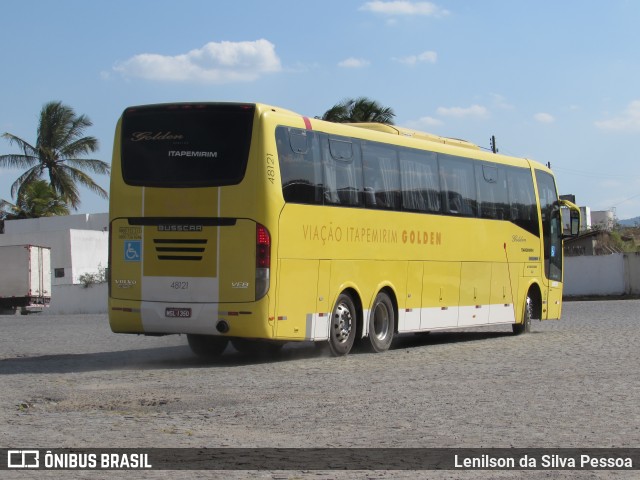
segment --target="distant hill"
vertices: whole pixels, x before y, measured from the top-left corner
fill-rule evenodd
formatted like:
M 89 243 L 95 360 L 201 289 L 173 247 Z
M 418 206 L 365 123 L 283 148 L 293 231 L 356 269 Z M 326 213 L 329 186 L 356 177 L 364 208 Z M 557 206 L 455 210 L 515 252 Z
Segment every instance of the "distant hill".
M 639 225 L 640 225 L 640 216 L 634 218 L 623 220 L 618 220 L 619 224 L 624 226 L 633 227 Z

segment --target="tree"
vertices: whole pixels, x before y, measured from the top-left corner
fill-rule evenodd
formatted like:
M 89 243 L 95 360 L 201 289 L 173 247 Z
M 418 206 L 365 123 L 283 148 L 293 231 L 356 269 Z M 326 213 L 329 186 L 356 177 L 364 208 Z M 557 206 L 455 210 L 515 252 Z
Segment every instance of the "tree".
M 384 107 L 375 101 L 364 97 L 360 97 L 356 99 L 346 99 L 340 102 L 325 112 L 321 118 L 324 120 L 341 123 L 374 122 L 378 123 L 393 124 L 393 119 L 396 115 L 390 107 Z
M 48 175 L 50 187 L 63 201 L 76 211 L 80 203 L 78 183 L 104 198 L 108 197 L 107 192 L 93 181 L 85 171 L 101 174 L 109 174 L 109 165 L 101 160 L 81 158 L 98 150 L 98 140 L 91 136 L 84 136 L 85 130 L 93 124 L 85 115 L 77 116 L 72 108 L 57 102 L 49 102 L 43 106 L 40 115 L 35 146 L 9 132 L 2 135 L 10 144 L 18 146 L 22 152 L 21 154 L 0 155 L 0 167 L 28 168 L 11 186 L 11 196 L 19 199 L 23 190 L 44 176 L 45 170 Z
M 69 209 L 66 203 L 51 187 L 45 180 L 36 180 L 20 190 L 15 205 L 5 200 L 0 199 L 0 219 L 5 220 L 46 217 L 60 215 L 69 215 Z

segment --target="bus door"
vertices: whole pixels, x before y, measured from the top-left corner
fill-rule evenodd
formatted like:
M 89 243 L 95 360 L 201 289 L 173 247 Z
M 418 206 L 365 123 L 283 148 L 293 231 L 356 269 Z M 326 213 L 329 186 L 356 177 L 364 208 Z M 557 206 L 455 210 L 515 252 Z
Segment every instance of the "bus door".
M 542 320 L 549 319 L 559 319 L 561 314 L 562 297 L 563 265 L 562 226 L 559 202 L 553 176 L 545 172 L 537 170 L 536 175 L 540 200 L 540 205 L 542 220 L 542 230 L 544 246 L 544 271 L 546 287 L 543 296 Z

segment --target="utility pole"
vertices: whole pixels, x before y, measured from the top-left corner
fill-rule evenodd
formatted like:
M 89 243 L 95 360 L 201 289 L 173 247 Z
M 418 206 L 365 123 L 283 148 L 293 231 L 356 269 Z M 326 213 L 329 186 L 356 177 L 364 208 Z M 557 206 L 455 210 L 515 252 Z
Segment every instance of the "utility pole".
M 494 154 L 498 153 L 498 151 L 496 143 L 496 138 L 494 134 L 492 137 L 491 135 L 490 142 L 491 150 Z

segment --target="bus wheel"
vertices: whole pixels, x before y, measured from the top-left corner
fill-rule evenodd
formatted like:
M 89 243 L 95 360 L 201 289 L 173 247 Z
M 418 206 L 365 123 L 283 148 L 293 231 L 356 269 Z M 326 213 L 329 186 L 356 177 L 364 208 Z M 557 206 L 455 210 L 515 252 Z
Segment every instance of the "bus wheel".
M 389 349 L 393 339 L 395 326 L 395 312 L 392 301 L 386 293 L 380 291 L 375 299 L 370 313 L 369 320 L 368 336 L 371 349 L 375 352 L 383 352 Z
M 331 319 L 329 344 L 332 355 L 337 356 L 342 356 L 348 354 L 351 350 L 353 346 L 356 334 L 356 329 L 357 313 L 356 308 L 350 296 L 346 294 L 341 294 L 338 298 L 333 310 Z
M 206 359 L 211 359 L 219 357 L 223 353 L 227 346 L 229 338 L 217 336 L 205 335 L 187 334 L 188 343 L 193 353 L 199 357 Z
M 531 297 L 527 295 L 523 314 L 523 318 L 521 323 L 517 323 L 512 325 L 512 330 L 515 335 L 519 335 L 525 333 L 529 333 L 531 330 L 531 321 L 533 313 L 533 305 Z

